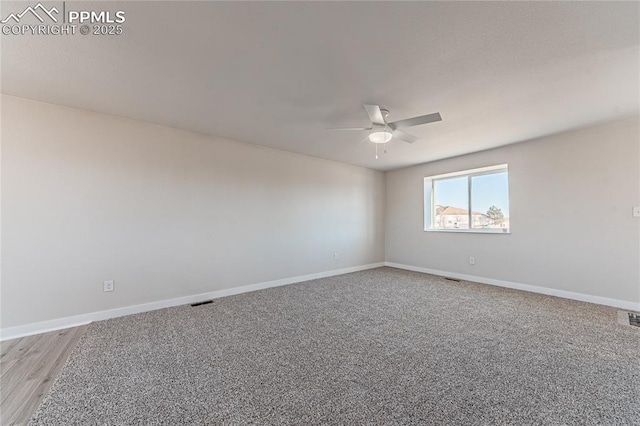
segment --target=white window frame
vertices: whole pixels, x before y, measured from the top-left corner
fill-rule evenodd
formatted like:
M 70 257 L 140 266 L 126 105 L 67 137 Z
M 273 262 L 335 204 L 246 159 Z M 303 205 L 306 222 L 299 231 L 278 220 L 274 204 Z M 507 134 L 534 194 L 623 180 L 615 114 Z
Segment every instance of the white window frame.
M 472 228 L 473 222 L 473 212 L 471 196 L 472 190 L 472 177 L 501 172 L 507 172 L 508 177 L 508 164 L 497 165 L 437 175 L 426 177 L 424 179 L 424 231 L 429 232 L 462 233 L 502 234 L 511 234 L 511 225 L 509 222 L 509 228 Z M 451 229 L 433 228 L 433 222 L 435 219 L 435 196 L 434 185 L 436 181 L 450 178 L 466 176 L 468 180 L 468 211 L 469 229 Z M 510 193 L 508 196 L 510 202 Z

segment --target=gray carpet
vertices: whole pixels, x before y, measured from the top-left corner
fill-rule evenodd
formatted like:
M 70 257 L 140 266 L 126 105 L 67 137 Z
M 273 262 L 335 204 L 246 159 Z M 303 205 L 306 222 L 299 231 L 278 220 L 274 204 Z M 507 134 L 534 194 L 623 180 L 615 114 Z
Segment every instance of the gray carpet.
M 382 268 L 223 298 L 199 307 L 182 306 L 91 324 L 32 420 L 31 425 L 156 424 L 325 424 L 550 425 L 569 424 L 640 425 L 640 330 L 617 323 L 616 309 L 467 282 L 452 282 L 439 277 L 387 268 Z

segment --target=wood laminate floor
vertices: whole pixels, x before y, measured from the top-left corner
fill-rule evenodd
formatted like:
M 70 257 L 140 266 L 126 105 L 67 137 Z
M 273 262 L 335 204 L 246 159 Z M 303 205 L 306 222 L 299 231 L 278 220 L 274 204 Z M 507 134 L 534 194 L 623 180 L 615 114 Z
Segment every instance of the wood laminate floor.
M 1 353 L 0 362 L 0 425 L 26 425 L 49 389 L 54 379 L 64 364 L 86 329 L 87 325 L 0 342 Z

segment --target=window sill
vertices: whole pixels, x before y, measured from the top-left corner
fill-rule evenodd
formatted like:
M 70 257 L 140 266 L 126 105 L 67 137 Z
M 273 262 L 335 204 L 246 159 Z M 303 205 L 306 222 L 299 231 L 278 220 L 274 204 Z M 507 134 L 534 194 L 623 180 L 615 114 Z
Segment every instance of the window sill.
M 510 229 L 506 228 L 487 228 L 483 229 L 425 229 L 424 232 L 432 232 L 453 233 L 459 233 L 482 234 L 511 234 Z

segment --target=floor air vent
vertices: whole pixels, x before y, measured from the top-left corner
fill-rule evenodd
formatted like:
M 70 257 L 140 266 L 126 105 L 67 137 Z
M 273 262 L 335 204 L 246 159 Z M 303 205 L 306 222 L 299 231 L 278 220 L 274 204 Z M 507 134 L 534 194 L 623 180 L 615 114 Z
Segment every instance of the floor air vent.
M 191 307 L 195 307 L 203 305 L 212 303 L 212 300 L 208 300 L 206 301 L 199 302 L 192 304 L 191 303 Z
M 619 310 L 617 316 L 617 323 L 626 326 L 632 326 L 635 328 L 640 329 L 640 313 L 627 311 Z

